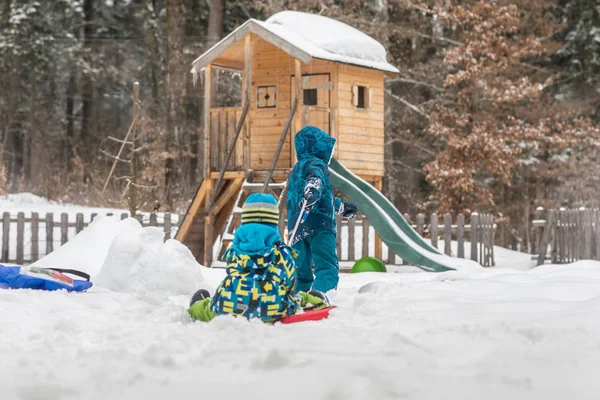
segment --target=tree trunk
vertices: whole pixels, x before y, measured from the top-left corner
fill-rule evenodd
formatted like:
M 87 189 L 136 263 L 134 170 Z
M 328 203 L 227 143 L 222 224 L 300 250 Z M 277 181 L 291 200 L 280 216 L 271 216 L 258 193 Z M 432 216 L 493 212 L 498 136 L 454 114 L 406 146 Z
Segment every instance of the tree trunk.
M 208 25 L 207 42 L 207 48 L 213 45 L 218 42 L 221 38 L 223 33 L 223 18 L 224 0 L 210 0 L 210 9 Z
M 92 38 L 94 30 L 92 24 L 94 16 L 94 0 L 83 0 L 84 21 L 83 36 L 83 48 L 86 53 L 85 60 L 88 67 L 83 70 L 81 94 L 82 98 L 81 118 L 80 139 L 87 150 L 91 142 L 91 120 L 93 112 L 93 101 L 94 93 L 93 80 L 91 71 L 92 65 Z
M 149 47 L 150 61 L 149 59 L 150 68 L 151 82 L 152 102 L 153 106 L 150 111 L 154 117 L 159 117 L 162 113 L 159 109 L 161 103 L 162 95 L 161 80 L 163 68 L 162 69 L 163 62 L 159 39 L 159 19 L 156 8 L 156 2 L 153 0 L 143 0 L 143 8 L 146 31 L 146 39 Z
M 168 100 L 167 107 L 167 137 L 165 148 L 167 154 L 173 153 L 175 144 L 183 142 L 185 123 L 185 111 L 184 102 L 185 96 L 187 67 L 183 50 L 184 26 L 183 22 L 185 17 L 183 0 L 167 0 L 167 81 L 168 91 L 167 96 Z M 172 155 L 168 155 L 165 167 L 165 200 L 169 206 L 172 206 L 172 197 L 171 188 L 174 183 L 175 172 L 174 159 Z
M 74 107 L 76 91 L 76 71 L 74 67 L 71 67 L 69 74 L 69 82 L 67 87 L 66 98 L 66 132 L 65 145 L 63 149 L 63 156 L 68 170 L 70 169 L 71 163 L 71 159 L 73 155 L 73 147 L 75 142 L 74 131 Z

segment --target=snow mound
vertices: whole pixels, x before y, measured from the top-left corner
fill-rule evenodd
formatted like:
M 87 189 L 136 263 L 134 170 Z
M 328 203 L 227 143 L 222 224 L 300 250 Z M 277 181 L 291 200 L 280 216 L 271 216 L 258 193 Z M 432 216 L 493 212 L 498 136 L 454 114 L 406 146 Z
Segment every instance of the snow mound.
M 1 208 L 29 206 L 32 205 L 55 205 L 59 204 L 59 203 L 31 193 L 27 192 L 22 193 L 8 194 L 0 197 L 0 206 Z
M 143 295 L 156 296 L 189 295 L 199 288 L 203 280 L 199 265 L 188 248 L 176 240 L 168 240 L 163 243 L 164 232 L 160 228 L 152 227 L 142 228 L 136 220 L 133 220 L 138 226 L 120 232 L 113 240 L 96 281 L 97 285 L 114 291 L 136 293 Z
M 359 30 L 339 21 L 319 15 L 294 11 L 283 11 L 272 16 L 265 21 L 262 26 L 283 39 L 309 53 L 313 57 L 367 66 L 391 72 L 398 72 L 398 69 L 387 63 L 385 47 L 374 39 Z
M 100 271 L 114 238 L 121 232 L 128 232 L 135 229 L 141 225 L 134 219 L 130 218 L 122 220 L 115 216 L 102 216 L 95 219 L 87 228 L 83 230 L 72 239 L 54 251 L 34 263 L 32 265 L 49 268 L 52 267 L 56 268 L 75 269 L 88 273 L 91 277 L 92 283 Z

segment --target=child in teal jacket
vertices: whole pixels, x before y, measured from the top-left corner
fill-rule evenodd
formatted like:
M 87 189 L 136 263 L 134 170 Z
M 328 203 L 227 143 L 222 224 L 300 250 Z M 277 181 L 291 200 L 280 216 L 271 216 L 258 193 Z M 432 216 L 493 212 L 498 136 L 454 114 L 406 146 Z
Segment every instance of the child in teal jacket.
M 333 189 L 330 180 L 328 165 L 332 156 L 336 140 L 317 127 L 307 125 L 297 133 L 294 140 L 298 161 L 289 176 L 287 205 L 288 213 L 288 230 L 295 233 L 289 244 L 299 253 L 297 261 L 298 273 L 298 290 L 305 291 L 312 289 L 324 292 L 337 288 L 339 277 L 339 266 L 336 250 L 336 214 L 348 219 L 354 219 L 359 211 L 357 206 L 334 196 Z M 308 216 L 303 222 L 297 225 L 303 205 Z M 298 229 L 294 232 L 296 225 Z
M 278 229 L 279 210 L 276 199 L 271 194 L 251 194 L 242 207 L 242 224 L 235 233 L 233 242 L 224 255 L 228 265 L 227 275 L 218 287 L 212 300 L 206 290 L 199 290 L 192 298 L 188 312 L 194 320 L 209 321 L 217 315 L 229 314 L 248 318 L 259 318 L 266 322 L 275 322 L 286 316 L 292 315 L 308 305 L 320 308 L 328 305 L 325 296 L 316 292 L 295 294 L 296 286 L 296 268 L 294 260 L 295 251 L 282 242 Z

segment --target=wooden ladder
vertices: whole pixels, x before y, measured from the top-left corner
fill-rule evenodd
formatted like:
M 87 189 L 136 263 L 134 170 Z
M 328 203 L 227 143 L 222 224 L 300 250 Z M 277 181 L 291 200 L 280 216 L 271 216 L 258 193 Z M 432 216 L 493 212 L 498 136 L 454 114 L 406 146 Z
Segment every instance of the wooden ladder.
M 211 265 L 214 268 L 226 268 L 226 262 L 221 260 L 223 255 L 232 242 L 236 230 L 241 225 L 242 207 L 244 203 L 250 194 L 260 192 L 265 192 L 265 182 L 260 180 L 255 180 L 256 176 L 253 171 L 249 171 L 238 194 L 235 204 L 222 231 L 220 232 L 216 242 L 217 244 L 214 249 L 218 249 Z M 279 227 L 280 233 L 283 233 L 284 225 L 284 219 L 282 212 L 285 208 L 285 203 L 287 195 L 287 181 L 281 182 L 269 182 L 266 186 L 266 192 L 274 195 L 278 202 L 278 207 L 280 211 L 280 222 Z

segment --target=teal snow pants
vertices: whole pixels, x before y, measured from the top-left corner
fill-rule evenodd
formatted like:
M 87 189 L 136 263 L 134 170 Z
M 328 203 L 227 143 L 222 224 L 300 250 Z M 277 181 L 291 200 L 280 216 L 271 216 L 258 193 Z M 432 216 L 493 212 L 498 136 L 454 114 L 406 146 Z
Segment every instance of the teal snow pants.
M 298 283 L 296 287 L 296 292 L 301 291 L 307 292 L 312 289 L 324 292 L 337 288 L 339 277 L 339 265 L 336 250 L 336 233 L 333 231 L 319 231 L 314 234 L 310 235 L 296 243 L 292 246 L 299 254 L 296 260 Z M 314 276 L 313 273 L 313 262 L 314 264 Z

